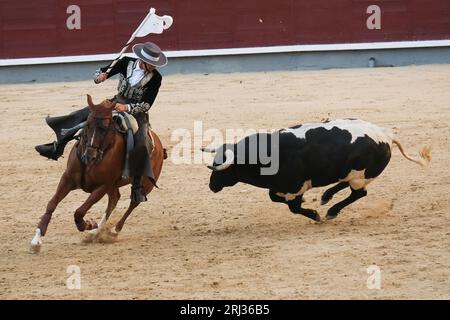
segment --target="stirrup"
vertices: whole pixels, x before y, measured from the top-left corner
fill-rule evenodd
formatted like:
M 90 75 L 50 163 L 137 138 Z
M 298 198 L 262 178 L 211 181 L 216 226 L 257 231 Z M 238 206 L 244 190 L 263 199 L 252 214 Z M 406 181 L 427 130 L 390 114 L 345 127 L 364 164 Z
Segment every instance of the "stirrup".
M 62 156 L 64 148 L 58 148 L 58 144 L 56 141 L 51 143 L 40 145 L 35 146 L 35 150 L 42 156 L 53 160 L 58 160 L 58 158 Z
M 131 202 L 136 204 L 147 201 L 147 197 L 146 196 L 143 192 L 143 186 L 135 187 L 132 186 L 131 191 Z

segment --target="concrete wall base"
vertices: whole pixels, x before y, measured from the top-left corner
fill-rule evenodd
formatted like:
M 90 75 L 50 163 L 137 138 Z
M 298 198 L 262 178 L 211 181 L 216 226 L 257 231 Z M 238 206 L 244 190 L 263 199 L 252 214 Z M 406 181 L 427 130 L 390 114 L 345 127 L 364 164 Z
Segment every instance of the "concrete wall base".
M 159 71 L 164 75 L 175 74 L 249 72 L 286 70 L 326 69 L 335 68 L 353 68 L 397 66 L 450 63 L 450 47 L 437 47 L 433 48 L 422 48 L 373 50 L 336 51 L 257 54 L 201 57 L 171 58 L 168 65 Z M 87 80 L 91 79 L 94 71 L 105 64 L 101 62 L 85 62 L 81 63 L 70 63 L 35 65 L 13 66 L 0 67 L 0 83 L 54 82 Z

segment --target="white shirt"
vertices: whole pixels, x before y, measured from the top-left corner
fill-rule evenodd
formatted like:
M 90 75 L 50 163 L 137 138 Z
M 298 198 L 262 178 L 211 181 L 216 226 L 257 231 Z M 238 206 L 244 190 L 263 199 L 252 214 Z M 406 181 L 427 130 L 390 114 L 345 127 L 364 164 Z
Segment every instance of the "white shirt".
M 139 65 L 140 65 L 139 61 L 136 65 L 137 66 L 133 69 L 131 77 L 129 79 L 129 83 L 131 86 L 135 86 L 138 82 L 142 80 L 142 79 L 145 75 L 145 70 L 141 69 Z
M 132 72 L 132 74 L 128 80 L 130 85 L 133 86 L 140 82 L 145 75 L 145 71 L 144 70 L 140 68 L 140 63 L 138 62 Z M 127 105 L 127 111 L 129 112 L 131 111 L 131 107 L 128 103 Z

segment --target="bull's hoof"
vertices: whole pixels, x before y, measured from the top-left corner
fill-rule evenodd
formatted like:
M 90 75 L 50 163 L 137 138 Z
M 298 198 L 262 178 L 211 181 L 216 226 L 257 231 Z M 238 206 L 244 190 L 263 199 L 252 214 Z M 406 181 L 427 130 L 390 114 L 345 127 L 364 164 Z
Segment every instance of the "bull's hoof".
M 35 244 L 31 244 L 30 247 L 29 252 L 32 254 L 38 254 L 40 252 L 41 248 L 41 243 L 37 243 Z
M 316 222 L 322 222 L 322 220 L 319 214 L 316 212 L 316 215 L 314 219 Z
M 334 206 L 330 208 L 327 213 L 326 218 L 327 220 L 331 220 L 335 219 L 338 215 L 340 211 L 336 206 Z
M 336 218 L 337 217 L 337 213 L 336 215 L 328 214 L 326 216 L 326 220 L 332 220 Z
M 317 222 L 321 222 L 321 218 L 319 214 L 316 210 L 306 209 L 305 212 L 299 214 L 302 214 L 307 217 Z
M 327 196 L 324 194 L 321 198 L 321 205 L 324 205 L 328 203 L 332 198 L 332 196 Z

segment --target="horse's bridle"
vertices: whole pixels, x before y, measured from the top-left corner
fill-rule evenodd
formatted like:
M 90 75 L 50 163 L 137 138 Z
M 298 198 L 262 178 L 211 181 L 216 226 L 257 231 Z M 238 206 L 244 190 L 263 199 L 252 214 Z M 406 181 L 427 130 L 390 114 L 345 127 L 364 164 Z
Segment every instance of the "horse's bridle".
M 81 140 L 84 140 L 83 149 L 84 149 L 81 155 L 80 159 L 86 166 L 86 153 L 89 148 L 94 149 L 98 153 L 99 157 L 95 159 L 95 163 L 101 161 L 106 150 L 108 146 L 104 147 L 103 145 L 97 146 L 93 145 L 96 133 L 98 128 L 102 129 L 103 138 L 102 140 L 103 142 L 108 133 L 114 129 L 114 122 L 111 116 L 107 117 L 93 117 L 94 125 L 94 131 L 89 141 L 87 141 L 87 131 L 86 129 L 86 133 L 81 136 Z M 106 126 L 103 125 L 103 121 L 109 120 L 109 124 Z
M 87 151 L 90 149 L 94 149 L 98 155 L 94 160 L 94 162 L 98 162 L 102 160 L 105 152 L 108 149 L 109 145 L 105 147 L 102 143 L 100 146 L 95 146 L 93 145 L 97 128 L 101 128 L 103 133 L 102 142 L 104 142 L 106 137 L 110 131 L 114 130 L 114 123 L 111 112 L 108 116 L 101 117 L 97 117 L 92 114 L 89 115 L 86 125 L 80 137 L 80 144 L 82 148 L 77 149 L 77 153 L 78 157 L 83 164 L 88 165 L 87 160 Z M 94 131 L 90 140 L 91 141 L 87 141 L 87 128 L 93 119 L 94 125 Z M 111 108 L 114 108 L 118 100 L 116 96 L 114 96 L 113 99 L 108 99 L 108 102 L 112 104 Z M 110 121 L 108 125 L 104 127 L 103 122 L 106 120 Z M 80 149 L 84 149 L 83 151 Z

